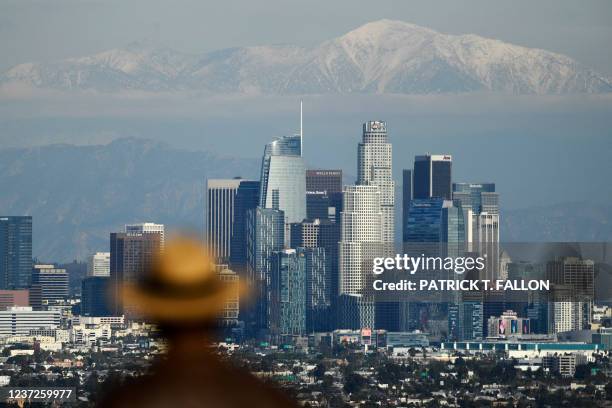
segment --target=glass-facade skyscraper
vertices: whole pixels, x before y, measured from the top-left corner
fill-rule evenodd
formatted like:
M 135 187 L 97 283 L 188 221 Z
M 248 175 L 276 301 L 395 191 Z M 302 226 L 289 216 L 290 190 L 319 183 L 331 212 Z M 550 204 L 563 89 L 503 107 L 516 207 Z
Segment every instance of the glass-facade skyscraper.
M 32 271 L 30 294 L 30 304 L 34 310 L 43 310 L 43 306 L 53 305 L 64 302 L 68 299 L 69 291 L 69 279 L 67 271 L 61 268 L 57 268 L 53 265 L 34 265 Z
M 235 201 L 238 189 L 240 185 L 240 179 L 209 179 L 207 182 L 206 213 L 205 217 L 206 221 L 206 239 L 212 253 L 218 263 L 228 262 L 231 252 L 231 240 L 234 224 Z
M 428 199 L 413 199 L 409 208 L 404 237 L 404 241 L 410 254 L 415 250 L 421 249 L 426 255 L 437 256 L 459 256 L 464 252 L 465 242 L 465 224 L 462 210 L 458 201 L 446 200 L 442 198 L 432 198 Z
M 306 218 L 306 169 L 301 153 L 301 136 L 286 136 L 278 138 L 266 145 L 261 165 L 260 207 L 283 210 L 286 224 L 300 222 Z
M 0 289 L 12 289 L 25 288 L 29 287 L 32 270 L 32 216 L 0 216 Z
M 233 179 L 209 179 L 207 183 L 206 212 L 205 216 L 206 222 L 206 239 L 218 263 L 226 263 L 233 259 L 238 262 L 245 263 L 245 210 L 257 207 L 259 194 L 259 182 L 255 181 L 242 179 L 238 177 Z M 237 251 L 236 256 L 231 255 L 233 250 Z
M 441 198 L 431 198 L 427 199 L 413 199 L 410 204 L 404 229 L 404 252 L 410 256 L 445 257 L 460 257 L 464 255 L 465 241 L 465 229 L 463 212 L 458 202 Z M 449 334 L 454 337 L 459 335 L 462 310 L 461 300 L 456 291 L 447 293 L 440 293 L 438 298 L 428 298 L 428 302 L 422 303 L 416 302 L 410 302 L 408 315 L 410 320 L 407 325 L 412 328 L 423 330 L 428 330 L 429 321 L 433 320 L 448 319 Z M 431 279 L 461 279 L 463 275 L 457 275 L 451 270 L 430 270 L 427 275 Z
M 81 303 L 81 314 L 85 316 L 112 316 L 112 309 L 109 301 L 110 281 L 110 277 L 96 276 L 92 276 L 82 280 Z
M 280 251 L 284 248 L 285 234 L 285 217 L 283 212 L 277 209 L 270 209 L 258 207 L 247 212 L 247 283 L 252 293 L 253 302 L 247 305 L 241 306 L 241 311 L 244 311 L 246 315 L 244 319 L 254 326 L 249 328 L 255 330 L 264 330 L 269 328 L 271 309 L 271 287 L 272 257 L 274 253 Z
M 288 249 L 276 252 L 272 256 L 271 280 L 270 317 L 270 331 L 283 337 L 292 336 L 303 336 L 306 332 L 307 282 L 306 259 L 304 252 L 294 249 Z
M 443 198 L 449 200 L 452 198 L 451 186 L 452 174 L 452 156 L 448 155 L 428 155 L 415 156 L 413 175 L 413 199 L 425 199 L 435 197 Z
M 328 219 L 334 222 L 339 222 L 342 209 L 342 170 L 329 170 L 322 169 L 318 170 L 307 170 L 306 175 L 307 209 L 307 219 Z
M 241 180 L 237 190 L 234 205 L 234 213 L 233 228 L 230 247 L 230 263 L 232 270 L 236 271 L 244 279 L 246 279 L 247 251 L 247 212 L 256 208 L 259 204 L 260 182 L 249 180 Z
M 500 224 L 499 195 L 495 190 L 495 183 L 453 183 L 453 199 L 459 202 L 464 214 L 466 229 L 466 250 L 470 252 L 476 252 L 486 256 L 486 267 L 481 273 L 481 279 L 504 279 L 508 278 L 501 273 L 499 239 L 500 233 L 499 228 Z
M 319 332 L 329 330 L 330 318 L 330 294 L 329 279 L 326 269 L 325 249 L 321 248 L 307 248 L 300 247 L 276 252 L 272 255 L 271 301 L 270 328 L 272 333 L 278 334 L 282 337 L 303 335 L 310 332 Z
M 331 278 L 325 248 L 319 247 L 315 248 L 298 248 L 297 251 L 304 254 L 306 260 L 305 264 L 306 272 L 306 328 L 308 332 L 315 332 L 328 331 L 332 322 L 330 317 L 331 307 Z

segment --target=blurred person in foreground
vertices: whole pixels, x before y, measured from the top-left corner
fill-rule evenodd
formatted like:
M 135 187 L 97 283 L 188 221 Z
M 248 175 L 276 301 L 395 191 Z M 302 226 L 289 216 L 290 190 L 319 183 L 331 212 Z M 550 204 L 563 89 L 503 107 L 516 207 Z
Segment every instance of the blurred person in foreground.
M 230 366 L 222 362 L 207 345 L 207 338 L 215 329 L 215 320 L 230 290 L 217 279 L 213 261 L 202 244 L 195 240 L 179 237 L 167 243 L 163 253 L 159 255 L 153 269 L 141 283 L 134 285 L 124 285 L 121 291 L 125 307 L 133 309 L 148 321 L 158 324 L 162 335 L 168 339 L 168 356 L 152 366 L 152 373 L 141 377 L 103 396 L 98 406 L 107 407 L 211 407 L 217 408 L 234 407 L 246 408 L 251 407 L 295 407 L 295 403 L 279 391 L 264 384 L 249 373 Z

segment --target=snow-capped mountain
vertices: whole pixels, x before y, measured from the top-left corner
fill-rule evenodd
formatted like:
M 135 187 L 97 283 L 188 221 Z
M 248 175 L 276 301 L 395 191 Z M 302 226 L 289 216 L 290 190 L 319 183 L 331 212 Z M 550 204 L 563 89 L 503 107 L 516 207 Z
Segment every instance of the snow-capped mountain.
M 68 59 L 52 63 L 30 63 L 18 65 L 0 76 L 0 83 L 24 83 L 34 87 L 67 90 L 91 90 L 110 92 L 129 90 L 150 91 L 198 91 L 220 93 L 305 94 L 346 93 L 387 93 L 416 94 L 488 91 L 528 94 L 600 93 L 612 91 L 612 80 L 585 67 L 566 56 L 538 49 L 531 49 L 473 35 L 448 35 L 401 21 L 381 20 L 366 24 L 342 36 L 310 48 L 295 46 L 263 46 L 232 48 L 199 55 L 189 55 L 170 50 L 138 45 L 107 51 L 91 56 Z

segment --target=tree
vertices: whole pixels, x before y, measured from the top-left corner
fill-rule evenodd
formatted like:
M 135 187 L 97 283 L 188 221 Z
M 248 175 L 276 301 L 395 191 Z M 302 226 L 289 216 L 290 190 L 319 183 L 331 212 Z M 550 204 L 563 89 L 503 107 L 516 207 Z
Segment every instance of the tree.
M 352 373 L 345 377 L 344 386 L 344 390 L 350 394 L 355 393 L 359 391 L 367 384 L 367 380 L 359 374 Z

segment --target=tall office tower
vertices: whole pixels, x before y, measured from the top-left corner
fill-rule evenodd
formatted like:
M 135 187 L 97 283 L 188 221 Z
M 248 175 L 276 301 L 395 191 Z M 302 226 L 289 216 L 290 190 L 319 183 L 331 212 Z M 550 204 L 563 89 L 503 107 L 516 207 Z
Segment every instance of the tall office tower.
M 133 314 L 133 311 L 124 310 L 122 302 L 118 292 L 121 286 L 125 282 L 135 282 L 143 278 L 146 273 L 151 269 L 154 258 L 162 248 L 162 243 L 163 235 L 159 232 L 126 232 L 122 233 L 110 233 L 110 283 L 113 290 L 113 301 L 112 313 L 117 316 L 124 314 Z
M 499 203 L 499 195 L 495 190 L 495 183 L 453 183 L 453 198 L 461 203 L 466 221 L 466 250 L 470 252 L 477 252 L 486 257 L 486 267 L 482 272 L 480 278 L 495 280 L 503 278 L 500 265 L 499 228 L 500 224 Z
M 413 199 L 410 203 L 404 237 L 404 252 L 410 256 L 453 257 L 463 256 L 465 244 L 465 231 L 463 213 L 458 202 L 441 198 L 430 198 L 428 199 Z M 429 321 L 444 318 L 449 319 L 449 328 L 460 320 L 460 306 L 461 300 L 458 292 L 440 292 L 438 299 L 428 298 L 429 303 L 421 304 L 410 302 L 410 313 L 412 321 L 407 325 L 422 330 L 428 330 Z M 428 272 L 428 279 L 462 279 L 463 275 L 457 275 L 453 271 L 436 270 Z M 453 335 L 457 335 L 459 328 L 455 326 Z M 452 307 L 449 311 L 454 313 L 448 314 L 446 308 Z
M 110 276 L 110 252 L 97 252 L 91 256 L 88 260 L 87 271 L 87 277 L 93 277 L 95 276 L 100 277 L 106 277 Z
M 465 241 L 465 224 L 462 210 L 458 201 L 448 200 L 441 198 L 432 198 L 428 199 L 413 199 L 410 204 L 406 226 L 406 233 L 403 238 L 406 253 L 417 256 L 421 253 L 430 256 L 460 256 L 464 253 Z
M 0 310 L 6 310 L 11 307 L 18 306 L 30 306 L 29 301 L 29 289 L 23 289 L 21 290 L 0 290 Z
M 483 302 L 484 298 L 483 293 L 479 291 L 470 292 L 466 292 L 461 293 L 460 302 L 449 305 L 449 339 L 460 340 L 482 340 L 483 336 L 483 327 L 486 322 L 483 320 L 484 306 Z M 456 321 L 451 317 L 456 312 Z
M 329 193 L 342 193 L 342 170 L 337 170 L 322 169 L 318 170 L 307 170 L 306 175 L 306 191 L 321 191 Z
M 218 278 L 222 285 L 229 288 L 231 291 L 224 301 L 223 307 L 217 319 L 220 327 L 227 328 L 236 327 L 238 324 L 239 315 L 240 289 L 240 278 L 237 273 L 230 269 L 227 264 L 219 264 L 215 266 Z
M 16 306 L 0 312 L 0 337 L 15 336 L 25 336 L 29 335 L 31 330 L 42 329 L 56 329 L 60 327 L 61 315 L 60 310 L 38 311 L 33 310 L 32 307 Z
M 214 256 L 219 263 L 228 262 L 231 255 L 231 240 L 233 233 L 235 214 L 235 203 L 238 189 L 241 183 L 241 179 L 208 179 L 207 184 L 206 227 L 206 239 Z
M 90 276 L 82 281 L 81 298 L 81 315 L 86 316 L 112 316 L 112 308 L 110 296 L 110 278 L 107 276 Z
M 382 121 L 370 121 L 363 124 L 363 136 L 362 141 L 358 146 L 358 174 L 357 185 L 378 186 L 380 191 L 380 208 L 383 216 L 381 232 L 384 252 L 390 255 L 394 254 L 394 234 L 395 228 L 394 221 L 395 185 L 392 176 L 392 147 L 387 138 L 386 123 Z
M 367 279 L 371 276 L 372 259 L 384 253 L 385 245 L 383 230 L 384 218 L 381 203 L 381 191 L 378 185 L 355 185 L 344 187 L 344 207 L 341 217 L 341 240 L 339 246 L 339 294 L 341 298 L 339 302 L 338 324 L 342 328 L 349 328 L 353 329 L 366 327 L 373 328 L 375 317 L 373 300 L 369 292 Z
M 163 251 L 165 240 L 165 228 L 163 224 L 159 224 L 148 222 L 143 223 L 127 224 L 125 226 L 125 233 L 135 233 L 148 234 L 150 233 L 159 235 L 160 247 Z
M 287 341 L 290 336 L 301 336 L 306 334 L 307 279 L 306 272 L 306 258 L 303 252 L 291 248 L 273 253 L 272 260 L 271 289 L 269 329 L 272 334 L 279 335 L 281 341 Z
M 306 191 L 306 199 L 307 219 L 328 219 L 335 222 L 337 218 L 336 215 L 336 208 L 332 204 L 329 196 L 326 192 L 320 191 Z
M 29 287 L 32 268 L 32 216 L 0 216 L 0 289 L 14 289 L 25 288 Z
M 305 220 L 304 222 L 291 225 L 291 248 L 307 248 L 320 249 L 324 250 L 325 256 L 325 266 L 326 278 L 328 282 L 329 298 L 332 309 L 332 313 L 337 302 L 338 292 L 338 244 L 340 240 L 341 231 L 340 222 L 336 223 L 329 220 Z M 331 317 L 327 323 L 332 324 Z
M 413 173 L 413 199 L 425 199 L 434 197 L 443 198 L 449 200 L 452 198 L 451 190 L 452 162 L 452 156 L 448 155 L 432 155 L 428 154 L 415 157 Z
M 68 297 L 69 293 L 68 284 L 68 275 L 65 269 L 56 268 L 54 265 L 42 265 L 34 265 L 32 270 L 31 285 L 29 296 L 30 296 L 30 304 L 34 310 L 42 310 L 46 307 L 64 302 Z
M 246 280 L 247 258 L 247 211 L 254 209 L 258 206 L 260 185 L 260 181 L 241 180 L 237 190 L 234 205 L 234 214 L 233 229 L 230 248 L 230 266 L 242 279 Z
M 332 306 L 331 299 L 332 295 L 331 288 L 331 278 L 327 258 L 327 254 L 325 248 L 320 247 L 316 248 L 298 248 L 296 252 L 303 254 L 305 258 L 306 278 L 306 330 L 309 332 L 320 332 L 332 330 L 331 308 Z
M 495 183 L 452 183 L 453 199 L 457 199 L 461 201 L 462 206 L 470 206 L 474 214 L 478 214 L 483 212 L 494 213 L 499 213 L 499 195 L 496 191 Z
M 326 222 L 319 219 L 314 219 L 312 220 L 305 220 L 300 223 L 295 223 L 291 224 L 290 233 L 291 231 L 290 244 L 291 249 L 300 247 L 311 248 L 319 247 L 320 227 L 322 222 Z
M 319 234 L 318 247 L 324 248 L 325 250 L 327 265 L 327 269 L 330 281 L 330 291 L 332 310 L 332 314 L 335 315 L 335 314 L 339 292 L 339 243 L 341 240 L 341 227 L 340 223 L 326 222 L 322 222 L 319 227 Z
M 408 169 L 404 169 L 402 172 L 402 236 L 406 235 L 406 226 L 410 204 L 413 197 L 412 186 L 412 170 Z
M 342 170 L 307 170 L 306 175 L 307 211 L 307 219 L 328 219 L 335 222 L 339 222 L 340 214 L 342 210 Z
M 553 285 L 553 307 L 555 332 L 573 330 L 580 330 L 588 328 L 592 320 L 592 305 L 594 297 L 594 261 L 587 259 L 582 259 L 575 257 L 565 257 L 546 263 L 546 277 Z
M 247 211 L 247 284 L 251 293 L 251 301 L 240 308 L 247 315 L 241 319 L 247 322 L 252 333 L 257 330 L 264 330 L 269 328 L 271 276 L 271 262 L 273 253 L 282 250 L 285 245 L 285 215 L 281 210 L 256 207 L 258 208 Z
M 289 246 L 289 223 L 302 222 L 306 217 L 306 170 L 302 155 L 302 136 L 285 136 L 268 143 L 265 148 L 261 166 L 260 207 L 280 210 L 284 212 L 286 228 L 285 238 L 287 239 L 286 246 Z
M 577 297 L 590 301 L 594 299 L 594 268 L 595 264 L 593 260 L 574 257 L 564 257 L 555 261 L 551 261 L 546 264 L 546 278 L 550 280 L 552 284 L 571 285 L 573 294 Z

